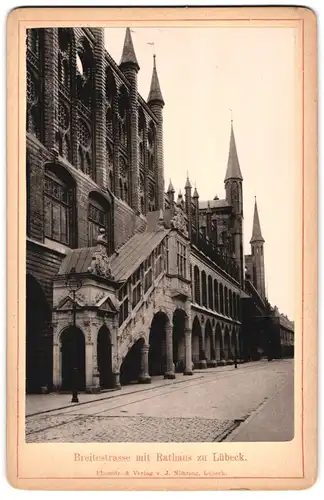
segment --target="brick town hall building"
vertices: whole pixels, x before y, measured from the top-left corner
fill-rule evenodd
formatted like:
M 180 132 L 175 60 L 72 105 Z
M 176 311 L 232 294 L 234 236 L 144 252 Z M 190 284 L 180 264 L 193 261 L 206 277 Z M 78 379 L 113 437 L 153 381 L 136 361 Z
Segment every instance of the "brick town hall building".
M 147 102 L 137 92 L 137 78 L 139 69 L 129 29 L 127 29 L 121 61 L 119 66 L 104 49 L 104 29 L 50 29 L 27 30 L 27 139 L 26 162 L 27 196 L 26 351 L 26 392 L 71 390 L 73 374 L 77 373 L 79 390 L 97 391 L 135 382 L 147 382 L 156 374 L 173 379 L 178 374 L 191 375 L 191 370 L 233 363 L 234 356 L 241 362 L 264 356 L 277 357 L 281 355 L 281 339 L 293 341 L 293 327 L 284 321 L 284 336 L 277 312 L 266 300 L 263 242 L 256 204 L 251 245 L 252 255 L 243 257 L 243 183 L 232 125 L 225 183 L 226 198 L 200 201 L 197 190 L 186 180 L 184 198 L 180 193 L 176 200 L 171 182 L 165 194 L 163 154 L 163 100 L 154 57 L 152 80 Z

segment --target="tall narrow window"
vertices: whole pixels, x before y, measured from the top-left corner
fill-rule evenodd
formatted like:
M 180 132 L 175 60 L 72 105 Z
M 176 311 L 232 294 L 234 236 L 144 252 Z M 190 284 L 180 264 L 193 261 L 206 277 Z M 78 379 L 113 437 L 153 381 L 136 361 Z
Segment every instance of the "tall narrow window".
M 121 304 L 120 303 L 119 316 L 119 326 L 121 326 L 128 316 L 129 310 L 128 288 L 128 282 L 126 282 L 119 290 L 118 294 L 118 298 Z
M 208 276 L 208 306 L 210 309 L 214 309 L 214 303 L 213 288 L 213 284 L 211 276 Z
M 218 284 L 217 280 L 214 280 L 214 290 L 215 308 L 216 312 L 219 312 L 219 297 L 218 288 Z
M 224 288 L 224 299 L 225 311 L 224 311 L 226 316 L 228 316 L 228 290 L 226 286 Z
M 200 281 L 200 272 L 198 266 L 195 266 L 194 269 L 194 287 L 195 293 L 194 298 L 195 296 L 195 302 L 199 305 L 201 304 L 201 300 Z
M 228 297 L 229 306 L 228 308 L 229 316 L 232 317 L 232 292 L 233 291 L 229 290 L 229 299 Z
M 221 314 L 224 314 L 224 300 L 223 287 L 222 283 L 220 283 L 219 288 L 220 305 L 220 310 Z
M 207 307 L 207 290 L 206 275 L 205 271 L 202 271 L 202 305 L 206 307 Z
M 111 206 L 107 199 L 101 197 L 99 193 L 94 192 L 89 194 L 88 209 L 88 246 L 96 246 L 98 236 L 100 228 L 104 229 L 106 238 L 108 251 L 111 252 L 113 248 L 112 233 L 112 219 Z
M 48 238 L 66 245 L 71 246 L 72 242 L 71 234 L 72 226 L 72 214 L 73 192 L 72 183 L 68 181 L 68 175 L 62 172 L 62 176 L 60 176 L 48 167 L 45 172 L 44 199 L 45 225 L 45 236 Z
M 179 276 L 186 278 L 186 268 L 187 264 L 186 253 L 186 246 L 181 243 L 182 242 L 177 241 L 177 267 Z

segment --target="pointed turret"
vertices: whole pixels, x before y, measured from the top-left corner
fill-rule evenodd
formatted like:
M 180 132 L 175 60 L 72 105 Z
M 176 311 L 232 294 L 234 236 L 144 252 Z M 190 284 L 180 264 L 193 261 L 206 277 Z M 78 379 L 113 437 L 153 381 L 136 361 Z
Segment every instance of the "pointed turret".
M 198 199 L 199 197 L 199 195 L 196 186 L 193 193 L 193 199 Z
M 169 200 L 170 208 L 171 209 L 173 210 L 174 202 L 174 197 L 175 191 L 171 181 L 171 178 L 168 189 L 167 194 Z
M 186 189 L 190 189 L 192 188 L 189 178 L 189 176 L 187 176 L 187 178 L 185 186 L 185 191 Z
M 149 95 L 147 100 L 148 104 L 152 104 L 154 102 L 159 103 L 163 106 L 165 104 L 162 95 L 156 68 L 156 57 L 154 54 L 153 59 L 153 70 Z
M 230 179 L 237 179 L 242 181 L 243 179 L 240 168 L 237 151 L 233 126 L 233 121 L 231 121 L 231 132 L 229 152 L 225 182 Z
M 261 297 L 265 298 L 265 277 L 264 254 L 264 243 L 265 241 L 262 235 L 261 230 L 258 211 L 256 199 L 255 198 L 254 216 L 253 220 L 253 224 L 252 237 L 250 241 L 252 254 L 252 278 L 253 282 Z
M 131 35 L 131 31 L 129 27 L 126 30 L 126 31 L 123 50 L 120 65 L 121 68 L 126 65 L 129 65 L 135 67 L 138 71 L 140 68 L 136 57 L 132 39 Z
M 168 189 L 167 194 L 171 193 L 175 193 L 174 187 L 173 187 L 171 179 L 170 180 Z
M 263 242 L 265 241 L 262 235 L 261 230 L 259 218 L 257 203 L 256 199 L 255 197 L 254 215 L 253 222 L 252 237 L 250 241 L 250 243 L 257 242 Z

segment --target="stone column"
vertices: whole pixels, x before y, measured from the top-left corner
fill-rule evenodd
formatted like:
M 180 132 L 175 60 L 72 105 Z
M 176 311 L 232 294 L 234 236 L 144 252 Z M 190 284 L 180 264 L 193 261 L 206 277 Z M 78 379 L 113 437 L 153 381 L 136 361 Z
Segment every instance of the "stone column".
M 151 378 L 149 374 L 148 357 L 149 349 L 149 345 L 145 345 L 142 347 L 141 352 L 141 373 L 139 378 L 139 382 L 142 383 L 151 383 Z
M 121 389 L 120 378 L 120 372 L 118 371 L 116 371 L 112 373 L 113 381 L 113 388 L 117 389 Z
M 207 363 L 205 349 L 205 338 L 203 333 L 202 332 L 201 336 L 199 357 L 199 367 L 200 369 L 204 369 L 207 368 Z
M 217 364 L 216 357 L 216 353 L 215 336 L 215 332 L 212 332 L 211 339 L 210 337 L 211 345 L 211 358 L 209 362 L 210 367 L 215 367 Z
M 95 347 L 95 343 L 93 346 L 92 361 L 92 393 L 96 393 L 100 392 L 101 388 L 100 387 L 100 374 L 98 369 L 98 365 L 97 350 Z
M 193 374 L 192 367 L 193 362 L 192 361 L 192 332 L 190 328 L 186 328 L 188 329 L 185 329 L 185 366 L 184 375 L 191 375 Z
M 166 379 L 174 379 L 175 377 L 174 369 L 173 356 L 173 351 L 172 330 L 172 325 L 167 325 L 166 328 L 166 371 L 164 375 L 165 380 Z
M 224 337 L 224 333 L 222 330 L 221 337 L 220 354 L 220 360 L 218 364 L 220 365 L 218 366 L 224 366 L 226 365 L 225 354 Z
M 227 365 L 231 365 L 234 364 L 233 355 L 234 355 L 233 350 L 232 337 L 233 333 L 232 331 L 229 335 L 229 339 L 228 354 L 228 358 L 226 362 Z
M 60 388 L 62 381 L 61 373 L 60 346 L 58 343 L 54 343 L 53 346 L 53 385 L 55 390 L 57 390 Z
M 93 343 L 91 342 L 87 342 L 85 348 L 85 362 L 86 388 L 86 392 L 92 392 L 93 386 Z

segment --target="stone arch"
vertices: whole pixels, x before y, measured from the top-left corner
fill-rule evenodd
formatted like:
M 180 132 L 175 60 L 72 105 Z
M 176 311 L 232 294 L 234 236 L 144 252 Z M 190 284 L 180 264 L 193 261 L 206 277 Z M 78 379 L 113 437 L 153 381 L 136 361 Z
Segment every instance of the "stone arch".
M 224 351 L 225 359 L 226 361 L 230 359 L 231 349 L 231 345 L 230 332 L 228 327 L 226 324 L 224 332 Z
M 50 387 L 52 378 L 52 338 L 48 334 L 50 330 L 51 318 L 51 310 L 42 287 L 35 277 L 28 273 L 26 276 L 26 371 L 25 375 L 26 379 L 26 393 L 36 393 L 40 392 L 43 386 Z
M 172 334 L 173 342 L 173 361 L 175 365 L 175 372 L 183 372 L 185 368 L 185 330 L 188 319 L 186 312 L 182 309 L 178 308 L 174 312 L 172 321 L 173 325 L 173 336 Z
M 212 365 L 211 361 L 215 359 L 214 346 L 213 335 L 212 326 L 210 321 L 209 318 L 206 322 L 205 327 L 205 354 L 207 362 L 207 366 L 212 366 Z
M 170 328 L 170 320 L 168 316 L 165 312 L 161 310 L 156 313 L 153 318 L 150 329 L 149 340 L 149 354 L 148 358 L 149 368 L 149 375 L 162 375 L 166 373 L 167 369 L 166 336 L 166 332 L 167 328 Z
M 223 342 L 222 334 L 222 330 L 219 322 L 216 323 L 215 336 L 215 342 L 216 360 L 218 364 L 222 364 L 222 362 L 225 358 Z
M 60 335 L 61 381 L 61 389 L 71 391 L 75 382 L 77 387 L 80 391 L 85 389 L 86 379 L 85 352 L 85 337 L 83 332 L 79 327 L 69 326 L 62 331 Z
M 110 331 L 107 326 L 103 325 L 98 331 L 97 340 L 97 364 L 99 375 L 99 383 L 101 388 L 105 389 L 113 387 L 114 382 L 112 364 L 112 339 Z
M 197 315 L 196 315 L 193 321 L 192 326 L 192 357 L 195 368 L 200 368 L 206 366 L 205 358 L 204 345 L 203 333 L 201 325 Z
M 145 344 L 145 340 L 142 335 L 133 342 L 133 343 L 122 362 L 120 369 L 120 381 L 121 385 L 126 385 L 139 382 L 140 374 L 141 376 L 142 366 L 141 362 L 142 360 L 142 350 Z

